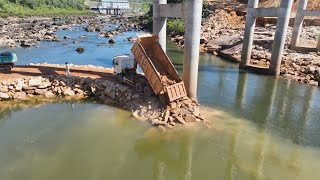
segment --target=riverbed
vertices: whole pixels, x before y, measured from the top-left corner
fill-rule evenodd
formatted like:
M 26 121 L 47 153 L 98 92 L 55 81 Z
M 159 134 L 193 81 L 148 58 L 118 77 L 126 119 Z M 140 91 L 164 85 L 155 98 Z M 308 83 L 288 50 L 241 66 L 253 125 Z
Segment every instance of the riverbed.
M 238 64 L 234 64 L 214 56 L 203 54 L 200 61 L 199 74 L 198 97 L 208 120 L 212 121 L 213 129 L 207 129 L 200 127 L 189 129 L 178 129 L 162 133 L 146 124 L 132 120 L 131 113 L 113 107 L 89 102 L 58 102 L 23 108 L 8 110 L 0 112 L 0 180 L 84 179 L 233 179 L 319 179 L 320 159 L 320 91 L 318 87 L 307 86 L 291 81 L 275 79 L 274 77 L 251 74 L 238 69 Z M 113 55 L 130 53 L 131 43 L 127 41 L 128 37 L 134 36 L 136 32 L 127 32 L 123 36 L 113 37 L 118 42 L 113 45 L 106 43 L 108 38 L 98 37 L 96 33 L 88 33 L 76 26 L 72 31 L 58 31 L 59 38 L 68 35 L 72 39 L 59 42 L 42 42 L 36 47 L 24 49 L 22 48 L 10 49 L 18 54 L 20 64 L 48 62 L 62 64 L 66 61 L 75 64 L 89 64 L 110 67 Z M 183 51 L 168 43 L 168 53 L 181 75 Z M 75 50 L 78 46 L 86 48 L 84 54 L 78 54 Z M 83 35 L 88 36 L 77 44 L 71 43 Z

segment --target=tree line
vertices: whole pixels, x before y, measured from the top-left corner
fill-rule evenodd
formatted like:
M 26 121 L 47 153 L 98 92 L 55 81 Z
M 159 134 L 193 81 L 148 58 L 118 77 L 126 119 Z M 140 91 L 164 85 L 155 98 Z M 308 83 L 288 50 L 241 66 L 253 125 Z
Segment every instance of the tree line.
M 6 3 L 12 3 L 26 7 L 33 9 L 40 7 L 47 6 L 55 7 L 56 8 L 70 8 L 75 9 L 82 10 L 85 8 L 84 3 L 85 0 L 0 0 L 0 2 L 1 4 Z

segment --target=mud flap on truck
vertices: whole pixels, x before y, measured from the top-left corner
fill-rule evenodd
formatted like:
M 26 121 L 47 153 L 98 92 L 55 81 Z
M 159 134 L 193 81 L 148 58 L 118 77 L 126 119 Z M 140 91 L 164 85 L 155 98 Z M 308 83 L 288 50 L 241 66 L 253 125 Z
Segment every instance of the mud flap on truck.
M 175 85 L 167 86 L 166 88 L 169 102 L 171 102 L 175 100 L 179 99 L 183 97 L 186 97 L 187 95 L 185 87 L 183 81 L 182 82 L 174 84 Z

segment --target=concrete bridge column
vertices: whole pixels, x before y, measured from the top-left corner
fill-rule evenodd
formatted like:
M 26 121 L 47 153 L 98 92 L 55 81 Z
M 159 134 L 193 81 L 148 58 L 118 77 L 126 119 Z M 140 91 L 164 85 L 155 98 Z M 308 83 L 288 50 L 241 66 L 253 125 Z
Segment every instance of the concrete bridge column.
M 246 22 L 244 36 L 242 52 L 241 57 L 241 62 L 240 66 L 247 66 L 250 64 L 252 48 L 253 43 L 254 31 L 256 22 L 256 18 L 252 12 L 253 8 L 258 8 L 258 6 L 259 0 L 249 0 L 248 5 L 248 11 L 246 17 Z
M 203 0 L 186 0 L 186 24 L 185 35 L 184 52 L 183 75 L 183 80 L 186 87 L 187 92 L 190 98 L 196 98 L 197 96 L 198 69 L 199 61 L 200 36 L 201 28 L 202 12 L 202 8 Z
M 291 13 L 292 3 L 293 5 L 293 0 L 282 0 L 280 4 L 279 15 L 278 19 L 277 20 L 277 27 L 275 35 L 275 38 L 272 50 L 271 60 L 269 69 L 271 74 L 276 75 L 280 75 L 280 67 L 283 55 L 284 48 L 287 32 L 288 27 Z
M 165 17 L 160 17 L 160 4 L 167 4 L 167 0 L 154 0 L 153 7 L 153 32 L 157 34 L 159 37 L 159 42 L 163 50 L 166 52 L 166 34 L 167 18 Z
M 297 47 L 301 34 L 303 23 L 304 17 L 303 13 L 305 9 L 306 11 L 308 0 L 300 0 L 299 2 L 298 9 L 296 13 L 296 16 L 293 29 L 291 43 L 290 42 L 290 47 L 291 49 L 295 49 Z

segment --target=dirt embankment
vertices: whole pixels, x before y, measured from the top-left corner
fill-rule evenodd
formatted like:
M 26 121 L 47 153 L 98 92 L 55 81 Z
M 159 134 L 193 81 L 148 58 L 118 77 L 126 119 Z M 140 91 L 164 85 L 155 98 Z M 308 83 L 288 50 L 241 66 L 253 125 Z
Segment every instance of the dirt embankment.
M 281 0 L 260 0 L 259 6 L 262 7 L 278 7 L 280 4 Z M 313 10 L 320 9 L 320 1 L 318 0 L 309 0 L 308 3 L 307 9 Z M 300 1 L 296 0 L 295 1 L 293 5 L 293 11 L 296 11 L 298 6 L 299 2 Z M 235 0 L 238 1 L 239 3 L 243 3 L 245 4 L 249 1 L 247 0 Z M 215 0 L 211 1 L 213 2 Z

